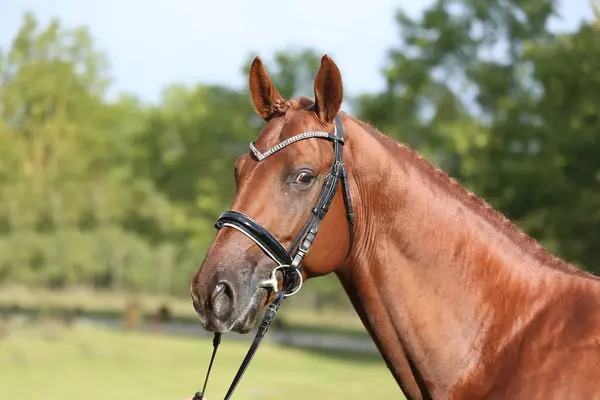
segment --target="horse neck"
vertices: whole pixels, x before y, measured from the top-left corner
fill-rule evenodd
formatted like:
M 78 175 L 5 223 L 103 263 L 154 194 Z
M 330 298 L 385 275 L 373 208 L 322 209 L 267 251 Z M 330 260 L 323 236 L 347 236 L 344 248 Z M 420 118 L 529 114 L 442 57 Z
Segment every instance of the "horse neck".
M 541 268 L 539 257 L 521 246 L 466 201 L 463 196 L 474 196 L 466 191 L 459 192 L 440 182 L 440 174 L 410 150 L 372 132 L 367 132 L 357 121 L 350 131 L 347 145 L 353 195 L 357 204 L 357 246 L 349 261 L 336 271 L 355 308 L 403 390 L 411 398 L 446 397 L 462 383 L 477 376 L 482 365 L 489 365 L 505 344 L 501 339 L 509 340 L 542 303 L 539 299 L 548 288 L 548 276 L 568 277 L 567 273 L 550 268 Z

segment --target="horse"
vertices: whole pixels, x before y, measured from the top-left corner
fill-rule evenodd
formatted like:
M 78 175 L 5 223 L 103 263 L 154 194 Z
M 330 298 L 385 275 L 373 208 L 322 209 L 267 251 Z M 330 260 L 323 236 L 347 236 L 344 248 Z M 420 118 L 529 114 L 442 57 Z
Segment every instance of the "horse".
M 314 82 L 314 100 L 304 97 L 287 100 L 278 93 L 259 56 L 254 59 L 248 75 L 252 105 L 265 124 L 248 151 L 235 161 L 236 194 L 232 206 L 233 213 L 243 219 L 235 229 L 223 229 L 223 225 L 235 228 L 231 215 L 220 226 L 197 273 L 193 276 L 190 291 L 202 327 L 208 331 L 248 333 L 256 323 L 257 313 L 273 301 L 276 290 L 261 284 L 276 272 L 277 290 L 285 284 L 287 262 L 277 262 L 277 248 L 291 249 L 309 243 L 293 273 L 295 284 L 332 273 L 336 275 L 403 394 L 409 399 L 600 399 L 600 320 L 600 279 L 553 255 L 504 216 L 408 146 L 386 136 L 370 124 L 342 111 L 343 88 L 340 70 L 328 55 L 324 55 Z M 323 216 L 312 207 L 326 189 L 332 192 Z M 340 163 L 345 167 L 337 177 L 347 176 L 342 185 L 331 185 L 331 169 Z M 322 218 L 318 231 L 306 228 L 316 213 Z M 250 231 L 239 226 L 255 226 Z

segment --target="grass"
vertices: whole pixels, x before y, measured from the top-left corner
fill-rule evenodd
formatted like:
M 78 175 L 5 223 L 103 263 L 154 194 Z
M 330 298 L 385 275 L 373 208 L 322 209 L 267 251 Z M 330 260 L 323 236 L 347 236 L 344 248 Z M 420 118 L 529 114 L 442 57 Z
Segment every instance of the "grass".
M 212 349 L 211 340 L 167 337 L 158 335 L 122 332 L 80 324 L 69 328 L 53 324 L 45 324 L 12 327 L 0 342 L 0 399 L 31 400 L 42 398 L 46 400 L 105 399 L 183 400 L 190 397 L 201 387 Z M 379 356 L 319 351 L 315 352 L 282 347 L 265 341 L 259 350 L 234 395 L 234 399 L 367 399 L 402 398 L 400 390 Z M 229 341 L 225 335 L 218 353 L 207 392 L 207 400 L 222 398 L 247 350 L 247 344 Z

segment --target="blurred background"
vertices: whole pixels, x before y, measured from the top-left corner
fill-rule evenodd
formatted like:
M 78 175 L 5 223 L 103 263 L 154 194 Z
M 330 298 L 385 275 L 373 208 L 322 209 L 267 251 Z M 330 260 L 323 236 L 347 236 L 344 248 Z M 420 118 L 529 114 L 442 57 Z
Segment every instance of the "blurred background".
M 585 269 L 600 273 L 600 6 L 587 0 L 433 0 L 355 2 L 309 0 L 298 2 L 238 0 L 229 2 L 112 0 L 90 1 L 2 0 L 0 10 L 0 399 L 182 399 L 200 389 L 212 350 L 211 339 L 198 324 L 188 296 L 190 282 L 215 234 L 213 224 L 220 213 L 230 207 L 234 191 L 233 162 L 257 135 L 262 125 L 253 112 L 247 90 L 247 71 L 253 57 L 260 54 L 283 96 L 313 95 L 313 81 L 322 55 L 328 53 L 341 69 L 345 87 L 344 110 L 371 123 L 390 136 L 407 143 L 508 216 L 550 250 Z M 287 301 L 236 393 L 236 399 L 314 398 L 345 399 L 403 398 L 334 276 L 309 281 L 298 295 Z M 208 399 L 222 398 L 253 336 L 229 334 L 224 337 L 209 386 Z

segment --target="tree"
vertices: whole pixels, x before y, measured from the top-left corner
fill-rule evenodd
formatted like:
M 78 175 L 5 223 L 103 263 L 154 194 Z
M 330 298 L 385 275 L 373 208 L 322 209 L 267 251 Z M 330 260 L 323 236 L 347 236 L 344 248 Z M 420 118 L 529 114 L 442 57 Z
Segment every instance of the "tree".
M 150 107 L 127 93 L 109 101 L 105 94 L 110 84 L 109 66 L 85 28 L 65 30 L 57 19 L 42 27 L 31 13 L 27 13 L 9 49 L 0 49 L 0 281 L 12 281 L 55 287 L 82 284 L 100 288 L 185 293 L 215 233 L 213 222 L 230 205 L 236 191 L 232 168 L 237 157 L 248 152 L 248 143 L 257 137 L 263 122 L 253 111 L 248 91 L 203 84 L 167 87 L 159 104 Z M 600 148 L 598 108 L 600 91 L 598 23 L 583 24 L 577 32 L 559 35 L 548 31 L 546 21 L 555 11 L 554 0 L 438 0 L 418 19 L 409 18 L 399 10 L 397 19 L 402 35 L 402 47 L 391 49 L 384 73 L 388 85 L 382 93 L 360 94 L 356 100 L 358 115 L 392 136 L 410 144 L 506 214 L 553 251 L 591 269 L 600 255 L 596 245 L 600 222 Z M 303 95 L 312 97 L 314 80 L 321 56 L 312 48 L 277 52 L 265 63 L 280 92 L 287 98 Z M 345 296 L 336 280 L 328 279 L 308 284 L 304 293 L 334 303 Z M 253 53 L 242 69 L 246 77 Z
M 361 97 L 360 115 L 394 136 L 411 144 L 509 217 L 548 247 L 571 261 L 592 269 L 599 255 L 594 245 L 594 233 L 599 229 L 597 172 L 600 161 L 598 150 L 597 108 L 598 74 L 591 66 L 598 62 L 597 31 L 586 25 L 574 34 L 558 35 L 547 30 L 547 21 L 556 11 L 556 1 L 508 0 L 438 0 L 418 19 L 412 19 L 399 11 L 397 17 L 401 30 L 404 48 L 390 50 L 389 67 L 384 72 L 389 83 L 383 93 Z
M 144 202 L 161 202 L 148 183 L 135 177 L 131 166 L 132 136 L 145 115 L 135 100 L 125 98 L 110 104 L 104 100 L 104 93 L 110 81 L 107 72 L 108 65 L 102 54 L 95 50 L 92 39 L 85 29 L 64 30 L 57 19 L 42 28 L 31 13 L 26 13 L 21 27 L 8 51 L 3 52 L 0 74 L 1 78 L 0 107 L 3 122 L 0 128 L 0 240 L 3 251 L 0 255 L 0 278 L 54 286 L 62 286 L 78 282 L 99 286 L 110 286 L 117 281 L 126 286 L 134 281 L 126 278 L 136 276 L 125 270 L 142 268 L 153 256 L 141 239 L 135 230 L 124 223 L 133 216 L 156 212 L 139 206 Z

